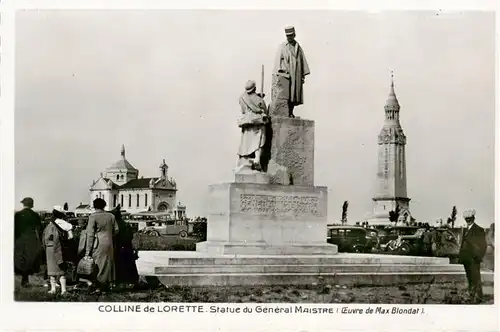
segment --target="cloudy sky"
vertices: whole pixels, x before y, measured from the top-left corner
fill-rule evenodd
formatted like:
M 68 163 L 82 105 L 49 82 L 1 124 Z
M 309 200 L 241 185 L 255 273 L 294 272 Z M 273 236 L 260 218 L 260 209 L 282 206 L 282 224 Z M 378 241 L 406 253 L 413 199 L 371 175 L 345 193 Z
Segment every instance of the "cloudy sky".
M 377 165 L 377 136 L 385 120 L 383 107 L 389 91 L 390 69 L 394 70 L 396 91 L 401 107 L 400 117 L 407 139 L 408 187 L 412 214 L 420 221 L 433 221 L 439 217 L 446 218 L 455 204 L 460 212 L 469 207 L 476 209 L 479 223 L 488 226 L 494 219 L 494 15 L 490 13 L 385 12 L 379 13 L 331 11 L 34 11 L 18 13 L 16 23 L 15 174 L 17 200 L 28 195 L 34 197 L 37 208 L 43 209 L 68 201 L 71 207 L 88 200 L 88 188 L 104 169 L 120 158 L 120 146 L 125 143 L 128 160 L 145 176 L 157 176 L 159 163 L 165 158 L 179 187 L 178 199 L 187 205 L 189 216 L 204 215 L 207 185 L 231 181 L 239 139 L 236 119 L 239 111 L 238 98 L 247 79 L 260 80 L 261 64 L 266 67 L 265 90 L 270 95 L 270 71 L 278 44 L 284 39 L 283 26 L 294 24 L 311 69 L 305 88 L 305 104 L 294 112 L 304 118 L 316 120 L 315 137 L 315 184 L 329 187 L 329 220 L 340 219 L 342 201 L 349 200 L 349 221 L 360 220 L 371 211 Z

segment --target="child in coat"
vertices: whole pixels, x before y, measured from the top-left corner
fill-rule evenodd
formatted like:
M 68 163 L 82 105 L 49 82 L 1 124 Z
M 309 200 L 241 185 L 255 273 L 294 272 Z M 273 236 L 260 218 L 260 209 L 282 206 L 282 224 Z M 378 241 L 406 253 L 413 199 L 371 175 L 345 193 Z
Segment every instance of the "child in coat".
M 43 244 L 46 253 L 47 267 L 47 273 L 50 283 L 50 287 L 49 294 L 55 294 L 56 292 L 57 283 L 56 278 L 59 278 L 62 296 L 67 292 L 65 275 L 68 264 L 65 259 L 68 255 L 64 251 L 68 250 L 64 242 L 73 238 L 72 229 L 72 225 L 64 220 L 65 214 L 61 206 L 55 206 L 53 212 L 54 219 L 47 226 L 44 231 L 43 238 Z

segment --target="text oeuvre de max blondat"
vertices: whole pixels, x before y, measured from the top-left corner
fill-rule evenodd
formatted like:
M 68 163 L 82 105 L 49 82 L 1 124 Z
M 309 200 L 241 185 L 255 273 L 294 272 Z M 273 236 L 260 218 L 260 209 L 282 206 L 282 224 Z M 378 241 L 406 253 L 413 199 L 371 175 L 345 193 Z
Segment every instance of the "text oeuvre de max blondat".
M 291 305 L 261 304 L 263 305 L 237 305 L 237 306 L 217 304 L 194 305 L 184 304 L 180 305 L 160 304 L 135 304 L 131 305 L 123 304 L 105 304 L 97 306 L 97 310 L 102 313 L 146 313 L 157 314 L 168 313 L 172 314 L 181 313 L 198 313 L 221 314 L 251 314 L 255 313 L 260 314 L 328 314 L 351 315 L 415 315 L 424 314 L 426 310 L 422 307 L 396 306 L 387 307 L 377 306 L 370 306 L 361 308 L 347 305 L 341 306 L 330 306 Z

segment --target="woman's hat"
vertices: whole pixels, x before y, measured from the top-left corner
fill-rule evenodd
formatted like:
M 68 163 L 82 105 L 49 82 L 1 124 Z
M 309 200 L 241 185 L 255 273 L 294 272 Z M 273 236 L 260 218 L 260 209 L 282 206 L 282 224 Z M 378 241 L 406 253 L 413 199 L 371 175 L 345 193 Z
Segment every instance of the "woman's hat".
M 249 80 L 245 85 L 245 89 L 247 93 L 251 93 L 251 92 L 255 91 L 256 87 L 256 82 L 252 80 Z
M 53 210 L 63 213 L 65 213 L 65 212 L 62 206 L 58 205 L 57 205 L 53 207 Z

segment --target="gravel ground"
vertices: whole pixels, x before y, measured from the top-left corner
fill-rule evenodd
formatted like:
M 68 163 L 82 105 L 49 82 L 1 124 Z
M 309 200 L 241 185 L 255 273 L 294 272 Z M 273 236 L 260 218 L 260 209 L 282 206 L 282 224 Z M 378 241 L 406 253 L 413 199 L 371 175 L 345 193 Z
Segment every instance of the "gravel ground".
M 140 290 L 128 290 L 116 291 L 98 295 L 91 295 L 84 290 L 73 290 L 64 296 L 58 295 L 54 296 L 47 293 L 48 289 L 43 287 L 43 278 L 34 275 L 31 279 L 31 286 L 27 288 L 20 288 L 20 279 L 16 276 L 14 295 L 15 301 L 29 301 L 102 302 L 195 302 L 218 303 L 370 303 L 393 304 L 467 304 L 466 288 L 464 284 L 447 283 L 443 284 L 425 284 L 401 286 L 369 287 L 348 287 L 336 285 L 307 285 L 301 286 L 291 285 L 287 286 L 221 287 L 165 287 L 160 284 L 154 285 L 154 279 L 150 280 L 150 287 Z M 485 304 L 493 304 L 493 286 L 485 286 Z

